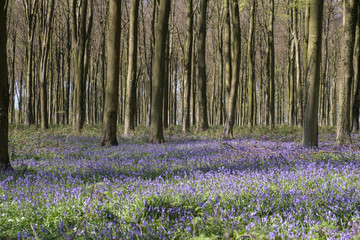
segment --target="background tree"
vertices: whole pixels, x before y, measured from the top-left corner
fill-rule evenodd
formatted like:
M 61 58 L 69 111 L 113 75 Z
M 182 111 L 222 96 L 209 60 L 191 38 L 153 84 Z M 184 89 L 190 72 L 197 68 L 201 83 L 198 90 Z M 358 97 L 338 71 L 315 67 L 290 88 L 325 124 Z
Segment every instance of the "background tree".
M 8 3 L 5 1 L 0 1 L 0 30 L 2 34 L 0 34 L 0 96 L 0 149 L 0 170 L 7 170 L 12 168 L 10 164 L 8 149 L 8 119 L 9 97 L 8 73 L 7 54 L 7 9 L 5 3 Z
M 336 137 L 337 143 L 342 144 L 347 144 L 351 143 L 350 130 L 350 109 L 351 93 L 354 70 L 353 67 L 354 47 L 355 37 L 355 32 L 357 19 L 358 7 L 358 1 L 354 0 L 343 0 L 344 8 L 344 35 L 342 41 L 341 59 L 342 67 L 342 76 L 339 82 L 340 89 L 339 96 L 337 119 L 337 126 Z
M 250 21 L 248 41 L 248 96 L 248 110 L 247 114 L 248 120 L 248 126 L 249 128 L 253 127 L 255 123 L 254 122 L 256 117 L 255 110 L 255 75 L 255 20 L 257 3 L 256 0 L 251 0 L 250 5 L 251 3 L 250 10 Z
M 164 142 L 163 129 L 163 124 L 162 120 L 163 116 L 163 88 L 166 75 L 162 67 L 165 65 L 165 55 L 166 43 L 168 31 L 168 24 L 169 16 L 170 12 L 171 0 L 160 0 L 159 2 L 157 24 L 156 22 L 155 43 L 154 55 L 153 70 L 153 79 L 152 94 L 151 113 L 150 142 L 155 143 L 160 143 Z
M 47 82 L 48 62 L 48 58 L 50 49 L 50 45 L 51 31 L 53 15 L 54 7 L 54 0 L 46 1 L 42 0 L 41 4 L 42 6 L 41 8 L 42 12 L 40 20 L 41 20 L 41 28 L 42 30 L 41 47 L 40 74 L 41 94 L 40 99 L 41 97 L 41 129 L 48 129 L 47 98 Z
M 107 49 L 108 55 L 107 62 L 108 66 L 107 71 L 107 78 L 105 100 L 105 104 L 103 126 L 103 130 L 101 142 L 101 145 L 104 146 L 118 145 L 117 136 L 116 138 L 117 128 L 117 115 L 118 109 L 119 87 L 119 76 L 120 54 L 121 18 L 121 2 L 117 0 L 111 0 L 109 4 L 109 31 L 107 43 Z
M 307 62 L 308 70 L 307 70 L 304 112 L 303 141 L 303 145 L 306 147 L 318 147 L 318 109 L 320 77 L 321 48 L 322 44 L 322 28 L 323 12 L 324 0 L 312 0 L 310 7 L 309 32 L 309 43 L 307 52 L 308 56 Z

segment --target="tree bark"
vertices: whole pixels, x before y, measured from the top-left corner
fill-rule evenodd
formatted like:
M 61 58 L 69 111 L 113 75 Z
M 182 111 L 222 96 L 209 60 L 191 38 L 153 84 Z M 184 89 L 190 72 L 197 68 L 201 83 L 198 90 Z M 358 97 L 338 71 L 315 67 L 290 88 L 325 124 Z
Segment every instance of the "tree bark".
M 43 130 L 48 129 L 49 125 L 48 123 L 47 102 L 47 84 L 46 80 L 47 78 L 48 58 L 50 49 L 51 29 L 53 15 L 54 9 L 54 0 L 46 1 L 42 0 L 42 7 L 43 11 L 42 16 L 42 28 L 41 49 L 40 72 L 40 81 L 41 89 L 40 93 L 41 105 L 41 129 Z M 57 60 L 60 61 L 60 59 Z
M 254 39 L 255 31 L 255 22 L 256 4 L 256 0 L 252 0 L 251 2 L 250 15 L 250 20 L 248 48 L 248 91 L 247 95 L 248 105 L 248 127 L 250 128 L 254 126 L 255 102 L 254 94 L 255 90 L 255 58 L 254 49 L 255 37 Z
M 342 63 L 342 75 L 339 79 L 340 92 L 339 93 L 338 111 L 337 118 L 337 129 L 336 140 L 338 144 L 351 144 L 350 129 L 350 109 L 351 93 L 351 89 L 353 78 L 354 69 L 353 68 L 353 64 L 354 48 L 356 23 L 357 19 L 358 5 L 358 1 L 354 0 L 344 0 L 344 35 L 342 39 L 341 61 Z
M 73 130 L 79 132 L 82 130 L 85 118 L 84 113 L 85 106 L 84 102 L 85 96 L 85 90 L 83 87 L 86 80 L 85 77 L 85 66 L 86 44 L 86 40 L 87 36 L 86 31 L 86 26 L 87 10 L 88 0 L 80 0 L 80 2 L 77 0 L 72 0 L 72 21 L 73 27 L 72 32 L 74 60 L 75 74 L 74 86 L 73 103 Z M 78 6 L 81 9 L 77 10 Z
M 0 116 L 0 171 L 12 169 L 10 162 L 8 148 L 8 119 L 9 97 L 8 71 L 7 58 L 7 27 L 6 29 L 7 16 L 6 1 L 0 1 L 0 54 Z
M 359 130 L 360 101 L 360 5 L 358 5 L 358 15 L 356 27 L 355 43 L 354 60 L 354 90 L 355 90 L 352 114 L 352 132 L 356 134 Z
M 274 21 L 275 15 L 274 4 L 274 0 L 270 0 L 270 15 L 269 22 L 268 37 L 269 59 L 270 63 L 268 65 L 270 69 L 269 70 L 269 90 L 268 99 L 270 118 L 269 117 L 270 122 L 269 123 L 270 127 L 273 127 L 275 124 L 275 54 L 274 33 Z
M 303 146 L 308 147 L 318 147 L 318 109 L 320 77 L 321 50 L 322 40 L 322 30 L 323 10 L 324 0 L 312 0 L 310 7 L 309 35 L 308 57 L 307 64 L 308 68 L 306 80 L 305 102 L 304 107 L 304 115 L 303 138 Z
M 184 113 L 182 127 L 183 132 L 188 132 L 190 129 L 190 116 L 191 100 L 192 68 L 191 70 L 192 65 L 192 61 L 193 39 L 193 29 L 194 25 L 193 14 L 193 0 L 187 0 L 187 19 L 186 17 L 187 25 L 187 32 L 185 49 L 184 72 Z
M 159 3 L 158 13 L 158 17 L 156 25 L 155 40 L 155 46 L 153 68 L 153 83 L 152 90 L 151 115 L 151 127 L 150 131 L 149 141 L 153 143 L 164 143 L 163 128 L 163 91 L 164 91 L 163 87 L 165 79 L 165 73 L 163 70 L 166 56 L 165 55 L 166 43 L 168 31 L 168 24 L 169 16 L 170 12 L 171 0 L 160 0 Z
M 299 37 L 298 30 L 298 6 L 293 7 L 293 32 L 294 36 L 295 52 L 295 56 L 296 76 L 296 97 L 297 103 L 296 101 L 297 109 L 297 125 L 301 127 L 303 124 L 303 86 L 301 76 L 300 49 Z
M 24 3 L 27 25 L 27 34 L 26 53 L 27 64 L 26 87 L 26 125 L 29 126 L 35 123 L 34 112 L 33 99 L 34 101 L 33 92 L 33 85 L 34 81 L 33 76 L 33 54 L 34 36 L 37 18 L 38 0 L 23 0 L 23 5 Z
M 233 128 L 235 121 L 235 114 L 237 98 L 238 88 L 240 80 L 239 77 L 240 77 L 241 51 L 241 32 L 240 27 L 239 6 L 237 0 L 231 0 L 232 20 L 232 36 L 233 48 L 232 55 L 233 53 L 232 60 L 231 69 L 232 69 L 230 94 L 228 98 L 226 116 L 225 130 L 224 134 L 226 138 L 233 138 Z
M 116 137 L 117 127 L 117 110 L 118 106 L 119 84 L 119 66 L 120 62 L 121 18 L 121 2 L 117 0 L 110 0 L 109 7 L 109 30 L 107 44 L 107 80 L 106 85 L 105 104 L 103 124 L 103 130 L 101 142 L 101 146 L 108 146 L 119 145 Z
M 207 8 L 208 0 L 200 0 L 200 16 L 199 23 L 200 29 L 199 29 L 198 52 L 198 87 L 199 95 L 198 93 L 199 109 L 198 130 L 203 131 L 207 130 L 209 127 L 208 123 L 207 106 L 207 90 L 206 83 L 207 79 L 206 74 L 206 30 L 207 12 Z
M 127 82 L 126 104 L 125 117 L 124 135 L 128 136 L 133 134 L 135 128 L 135 124 L 136 118 L 135 120 L 136 104 L 136 97 L 137 63 L 138 34 L 138 20 L 139 4 L 139 0 L 131 0 L 130 19 L 129 45 L 128 71 Z

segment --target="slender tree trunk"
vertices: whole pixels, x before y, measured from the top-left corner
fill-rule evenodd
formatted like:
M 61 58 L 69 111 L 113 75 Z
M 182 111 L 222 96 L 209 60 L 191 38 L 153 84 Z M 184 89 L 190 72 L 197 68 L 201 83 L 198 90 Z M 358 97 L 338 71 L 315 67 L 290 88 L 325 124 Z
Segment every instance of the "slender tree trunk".
M 225 114 L 226 118 L 227 118 L 228 113 L 227 113 L 231 88 L 232 73 L 231 58 L 231 30 L 230 25 L 231 27 L 230 20 L 230 12 L 229 8 L 230 8 L 229 4 L 229 0 L 224 0 L 224 4 L 225 28 L 224 26 L 225 31 L 224 35 L 225 41 L 225 46 L 224 50 L 225 54 L 224 53 L 225 65 L 225 111 L 226 109 Z M 226 119 L 224 120 L 227 121 Z M 226 126 L 226 122 L 225 123 Z
M 206 71 L 206 30 L 207 12 L 207 8 L 208 0 L 200 0 L 200 18 L 199 22 L 200 30 L 199 28 L 198 62 L 198 87 L 199 93 L 198 97 L 199 105 L 199 113 L 198 130 L 204 131 L 209 128 L 208 121 L 207 106 L 207 102 Z
M 47 83 L 46 81 L 47 77 L 48 59 L 50 48 L 51 32 L 51 28 L 54 9 L 54 5 L 55 1 L 54 0 L 46 1 L 42 0 L 42 7 L 43 11 L 42 22 L 42 35 L 41 44 L 42 42 L 41 50 L 40 71 L 39 76 L 40 74 L 40 81 L 41 89 L 40 93 L 41 103 L 41 129 L 43 130 L 48 129 L 49 124 L 48 124 L 47 101 Z
M 274 4 L 274 0 L 270 0 L 270 14 L 269 23 L 268 38 L 269 58 L 270 62 L 269 65 L 270 69 L 269 71 L 270 75 L 269 84 L 269 95 L 268 93 L 269 99 L 268 99 L 270 118 L 269 117 L 270 122 L 269 124 L 272 128 L 275 124 L 275 54 L 274 33 L 274 21 L 275 15 Z
M 157 10 L 156 12 L 157 7 L 156 4 L 156 0 L 153 0 L 152 18 L 151 25 L 151 35 L 150 54 L 150 59 L 149 78 L 149 91 L 148 110 L 147 114 L 148 116 L 148 120 L 147 125 L 150 126 L 151 126 L 151 109 L 152 95 L 153 75 L 153 61 L 154 57 L 155 39 L 155 26 L 156 16 Z
M 304 52 L 303 57 L 304 73 L 304 77 L 307 78 L 309 69 L 308 68 L 308 54 L 309 36 L 309 30 L 310 12 L 310 1 L 304 1 L 305 5 L 304 25 Z
M 306 86 L 304 110 L 303 142 L 304 147 L 318 147 L 318 109 L 320 77 L 321 50 L 322 40 L 322 30 L 323 10 L 324 0 L 312 0 L 310 7 L 309 35 L 308 57 L 307 64 L 308 68 L 306 80 Z
M 7 9 L 5 6 L 6 1 L 0 1 L 0 54 L 0 116 L 0 171 L 12 169 L 10 162 L 8 148 L 8 119 L 9 97 L 8 73 L 7 58 L 7 30 L 6 26 L 7 18 Z
M 300 55 L 300 46 L 298 32 L 298 8 L 296 5 L 293 9 L 293 32 L 294 36 L 295 54 L 296 77 L 296 86 L 297 114 L 297 120 L 298 126 L 302 126 L 303 124 L 303 86 L 301 76 L 301 65 L 300 60 L 301 62 Z
M 254 48 L 255 40 L 254 36 L 255 34 L 255 22 L 256 4 L 256 0 L 252 0 L 251 4 L 250 15 L 249 39 L 248 44 L 248 99 L 247 97 L 248 103 L 248 127 L 250 128 L 254 126 L 255 102 L 254 94 L 255 90 L 255 56 L 254 52 L 255 52 Z
M 124 134 L 127 136 L 132 135 L 135 129 L 135 124 L 136 118 L 135 120 L 136 104 L 136 97 L 137 63 L 138 34 L 138 20 L 139 4 L 139 0 L 132 0 L 131 4 L 130 15 L 129 50 L 128 66 L 127 87 L 126 102 L 125 119 Z
M 9 113 L 10 123 L 14 123 L 15 121 L 15 111 L 14 104 L 15 86 L 16 76 L 15 76 L 16 48 L 16 32 L 15 30 L 12 36 L 12 57 L 10 69 L 11 69 L 11 76 L 9 84 Z
M 187 0 L 187 32 L 185 50 L 185 56 L 184 65 L 185 63 L 184 70 L 185 68 L 184 75 L 184 113 L 182 127 L 183 132 L 186 132 L 190 130 L 190 116 L 191 100 L 192 68 L 191 70 L 192 64 L 193 39 L 193 29 L 194 25 L 193 14 L 193 0 Z
M 117 127 L 117 110 L 118 106 L 119 84 L 119 73 L 120 57 L 121 15 L 121 2 L 117 0 L 110 0 L 109 7 L 109 30 L 107 44 L 107 78 L 106 87 L 105 104 L 103 124 L 103 130 L 101 142 L 101 146 L 108 146 L 119 145 L 116 137 Z
M 355 30 L 357 20 L 358 6 L 358 1 L 354 0 L 344 0 L 344 35 L 342 41 L 341 59 L 342 65 L 342 76 L 339 82 L 340 87 L 338 107 L 337 122 L 337 132 L 336 139 L 338 144 L 351 144 L 350 129 L 350 109 L 351 93 L 351 89 L 353 78 L 354 69 L 353 68 L 354 45 L 355 39 Z
M 163 129 L 163 124 L 162 120 L 163 116 L 163 87 L 165 79 L 165 73 L 163 70 L 164 65 L 166 56 L 165 55 L 166 43 L 168 31 L 168 23 L 171 6 L 171 0 L 160 0 L 159 3 L 158 13 L 158 17 L 156 25 L 155 40 L 155 46 L 153 68 L 153 84 L 152 88 L 153 96 L 152 94 L 151 113 L 151 129 L 149 141 L 153 143 L 160 143 L 164 142 Z

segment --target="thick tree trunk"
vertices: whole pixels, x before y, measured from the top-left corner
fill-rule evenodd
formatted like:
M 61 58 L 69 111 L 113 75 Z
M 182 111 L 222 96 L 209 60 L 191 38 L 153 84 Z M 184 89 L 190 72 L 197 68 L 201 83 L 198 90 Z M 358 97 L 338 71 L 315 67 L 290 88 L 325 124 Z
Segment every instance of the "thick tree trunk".
M 160 143 L 164 142 L 163 129 L 163 124 L 162 120 L 163 116 L 163 87 L 165 79 L 165 73 L 163 70 L 166 56 L 165 55 L 166 43 L 168 31 L 168 24 L 169 16 L 170 12 L 171 0 L 160 0 L 159 3 L 158 13 L 158 17 L 156 25 L 155 40 L 155 46 L 153 68 L 153 84 L 152 88 L 153 96 L 152 94 L 151 113 L 151 127 L 149 141 L 153 143 Z
M 310 8 L 309 35 L 308 57 L 307 64 L 308 68 L 306 80 L 306 87 L 304 115 L 303 138 L 303 145 L 306 147 L 318 147 L 318 109 L 320 77 L 321 50 L 322 40 L 322 28 L 323 10 L 324 0 L 312 0 Z
M 135 129 L 135 124 L 136 118 L 135 120 L 136 104 L 136 97 L 137 63 L 138 34 L 138 20 L 139 4 L 139 0 L 132 0 L 131 4 L 130 15 L 130 21 L 129 44 L 129 50 L 128 67 L 127 86 L 126 101 L 125 118 L 124 135 L 129 136 L 127 135 L 132 135 Z
M 8 148 L 8 118 L 9 96 L 9 92 L 8 77 L 7 54 L 7 30 L 6 26 L 7 18 L 6 16 L 7 10 L 5 6 L 5 1 L 0 1 L 0 54 L 0 116 L 0 171 L 12 169 L 10 162 Z
M 354 99 L 352 113 L 352 132 L 356 134 L 359 130 L 360 101 L 360 4 L 358 7 L 358 15 L 356 27 L 355 45 L 354 68 L 354 88 L 355 92 L 354 95 Z
M 107 44 L 107 80 L 106 85 L 105 104 L 103 124 L 103 130 L 101 142 L 101 146 L 106 146 L 119 145 L 116 137 L 117 127 L 117 110 L 118 106 L 119 84 L 119 75 L 120 53 L 121 19 L 121 2 L 117 0 L 110 0 L 109 7 L 109 30 Z
M 358 8 L 358 0 L 344 0 L 344 35 L 342 41 L 341 59 L 342 65 L 342 75 L 339 79 L 340 92 L 339 93 L 338 111 L 337 118 L 337 132 L 336 139 L 338 144 L 351 144 L 350 129 L 350 112 L 351 90 L 352 83 L 353 79 L 353 75 L 354 71 L 353 66 L 354 46 L 356 25 Z
M 73 0 L 72 5 L 72 15 L 73 27 L 72 32 L 73 40 L 74 66 L 75 76 L 74 83 L 73 106 L 73 130 L 79 132 L 82 130 L 85 116 L 84 115 L 85 103 L 84 105 L 85 94 L 85 90 L 83 87 L 86 80 L 85 77 L 85 66 L 86 44 L 86 26 L 87 10 L 88 0 L 82 0 L 80 5 L 79 14 L 77 14 L 78 10 L 77 11 L 78 2 L 77 0 Z
M 230 94 L 228 98 L 226 116 L 225 130 L 224 134 L 226 138 L 233 138 L 233 128 L 235 121 L 235 114 L 237 98 L 238 88 L 240 80 L 239 77 L 240 77 L 241 45 L 240 19 L 239 14 L 239 6 L 237 0 L 231 0 L 232 20 L 232 37 L 233 47 L 232 66 L 231 64 L 232 69 L 231 84 Z
M 199 109 L 198 130 L 204 131 L 209 128 L 208 122 L 207 107 L 207 102 L 206 71 L 206 32 L 207 10 L 207 0 L 200 0 L 200 18 L 199 22 L 200 30 L 199 28 L 198 63 L 198 87 L 199 95 L 198 93 Z

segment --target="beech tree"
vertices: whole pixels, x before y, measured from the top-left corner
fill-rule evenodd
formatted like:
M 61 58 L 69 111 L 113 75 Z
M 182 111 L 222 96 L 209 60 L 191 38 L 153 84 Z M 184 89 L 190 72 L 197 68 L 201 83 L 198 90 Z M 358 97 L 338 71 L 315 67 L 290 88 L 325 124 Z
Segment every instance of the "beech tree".
M 159 0 L 158 11 L 158 16 L 156 24 L 155 37 L 154 62 L 153 60 L 153 79 L 152 92 L 151 113 L 151 117 L 150 134 L 149 141 L 153 143 L 164 143 L 163 128 L 163 88 L 166 75 L 163 68 L 165 64 L 165 55 L 166 45 L 168 30 L 168 23 L 170 11 L 171 4 L 171 0 Z
M 303 138 L 303 145 L 306 147 L 318 147 L 318 111 L 320 76 L 321 49 L 322 43 L 322 28 L 323 12 L 324 0 L 312 0 L 310 7 L 309 32 L 309 43 L 307 51 L 307 57 L 308 55 L 307 64 L 306 85 L 305 94 L 304 115 Z
M 53 0 L 46 1 L 42 0 L 41 4 L 42 4 L 41 26 L 42 26 L 41 50 L 40 71 L 40 79 L 41 89 L 40 93 L 41 105 L 41 129 L 46 129 L 48 128 L 47 95 L 47 81 L 48 63 L 48 59 L 50 48 L 51 29 L 54 9 L 54 5 L 55 1 Z
M 228 98 L 226 115 L 225 130 L 225 137 L 229 138 L 233 138 L 233 129 L 235 118 L 235 114 L 237 98 L 240 74 L 241 49 L 241 36 L 240 27 L 239 6 L 237 0 L 231 0 L 232 24 L 232 36 L 233 48 L 232 55 L 233 53 L 231 66 L 232 71 L 231 75 L 230 94 Z M 225 4 L 226 8 L 228 4 Z
M 343 0 L 344 8 L 344 35 L 342 41 L 341 59 L 342 71 L 342 75 L 339 79 L 339 84 L 340 88 L 338 104 L 337 123 L 336 140 L 338 144 L 351 144 L 350 130 L 350 110 L 351 92 L 353 81 L 353 76 L 354 72 L 353 65 L 355 35 L 358 9 L 358 4 L 359 4 L 357 0 Z
M 130 19 L 129 45 L 128 69 L 126 95 L 125 123 L 124 130 L 124 134 L 128 135 L 132 134 L 135 129 L 135 125 L 136 119 L 135 120 L 136 106 L 136 92 L 137 82 L 136 84 L 137 78 L 137 59 L 138 37 L 138 20 L 139 4 L 139 0 L 131 0 Z
M 118 145 L 117 136 L 116 138 L 117 126 L 118 98 L 119 98 L 119 75 L 120 53 L 121 19 L 121 2 L 117 0 L 110 0 L 109 7 L 109 32 L 107 42 L 107 51 L 108 55 L 107 62 L 108 66 L 107 71 L 107 80 L 106 85 L 105 104 L 104 109 L 103 130 L 101 142 L 102 146 L 107 146 Z
M 73 106 L 73 130 L 80 132 L 82 130 L 85 119 L 85 115 L 86 81 L 86 73 L 87 75 L 86 66 L 86 49 L 87 41 L 89 38 L 89 30 L 91 27 L 91 22 L 89 22 L 89 28 L 87 29 L 88 1 L 89 0 L 72 0 L 72 7 L 71 11 L 72 17 L 72 40 L 74 59 L 74 63 L 75 78 L 74 83 Z
M 8 119 L 9 97 L 8 70 L 7 57 L 7 9 L 5 5 L 6 1 L 0 1 L 0 54 L 0 116 L 0 171 L 5 170 L 11 169 L 11 168 L 8 150 Z
M 199 107 L 199 111 L 198 130 L 207 130 L 209 127 L 208 123 L 207 98 L 207 87 L 206 80 L 207 82 L 206 71 L 206 34 L 207 8 L 208 0 L 200 0 L 200 12 L 199 27 L 200 27 L 199 31 L 198 48 L 198 90 L 199 92 L 198 97 Z
M 185 132 L 189 131 L 190 127 L 190 120 L 191 88 L 192 80 L 191 82 L 192 74 L 192 62 L 193 40 L 193 29 L 194 25 L 193 8 L 193 0 L 187 0 L 187 15 L 186 20 L 187 26 L 185 51 L 184 70 L 184 110 L 182 130 Z

